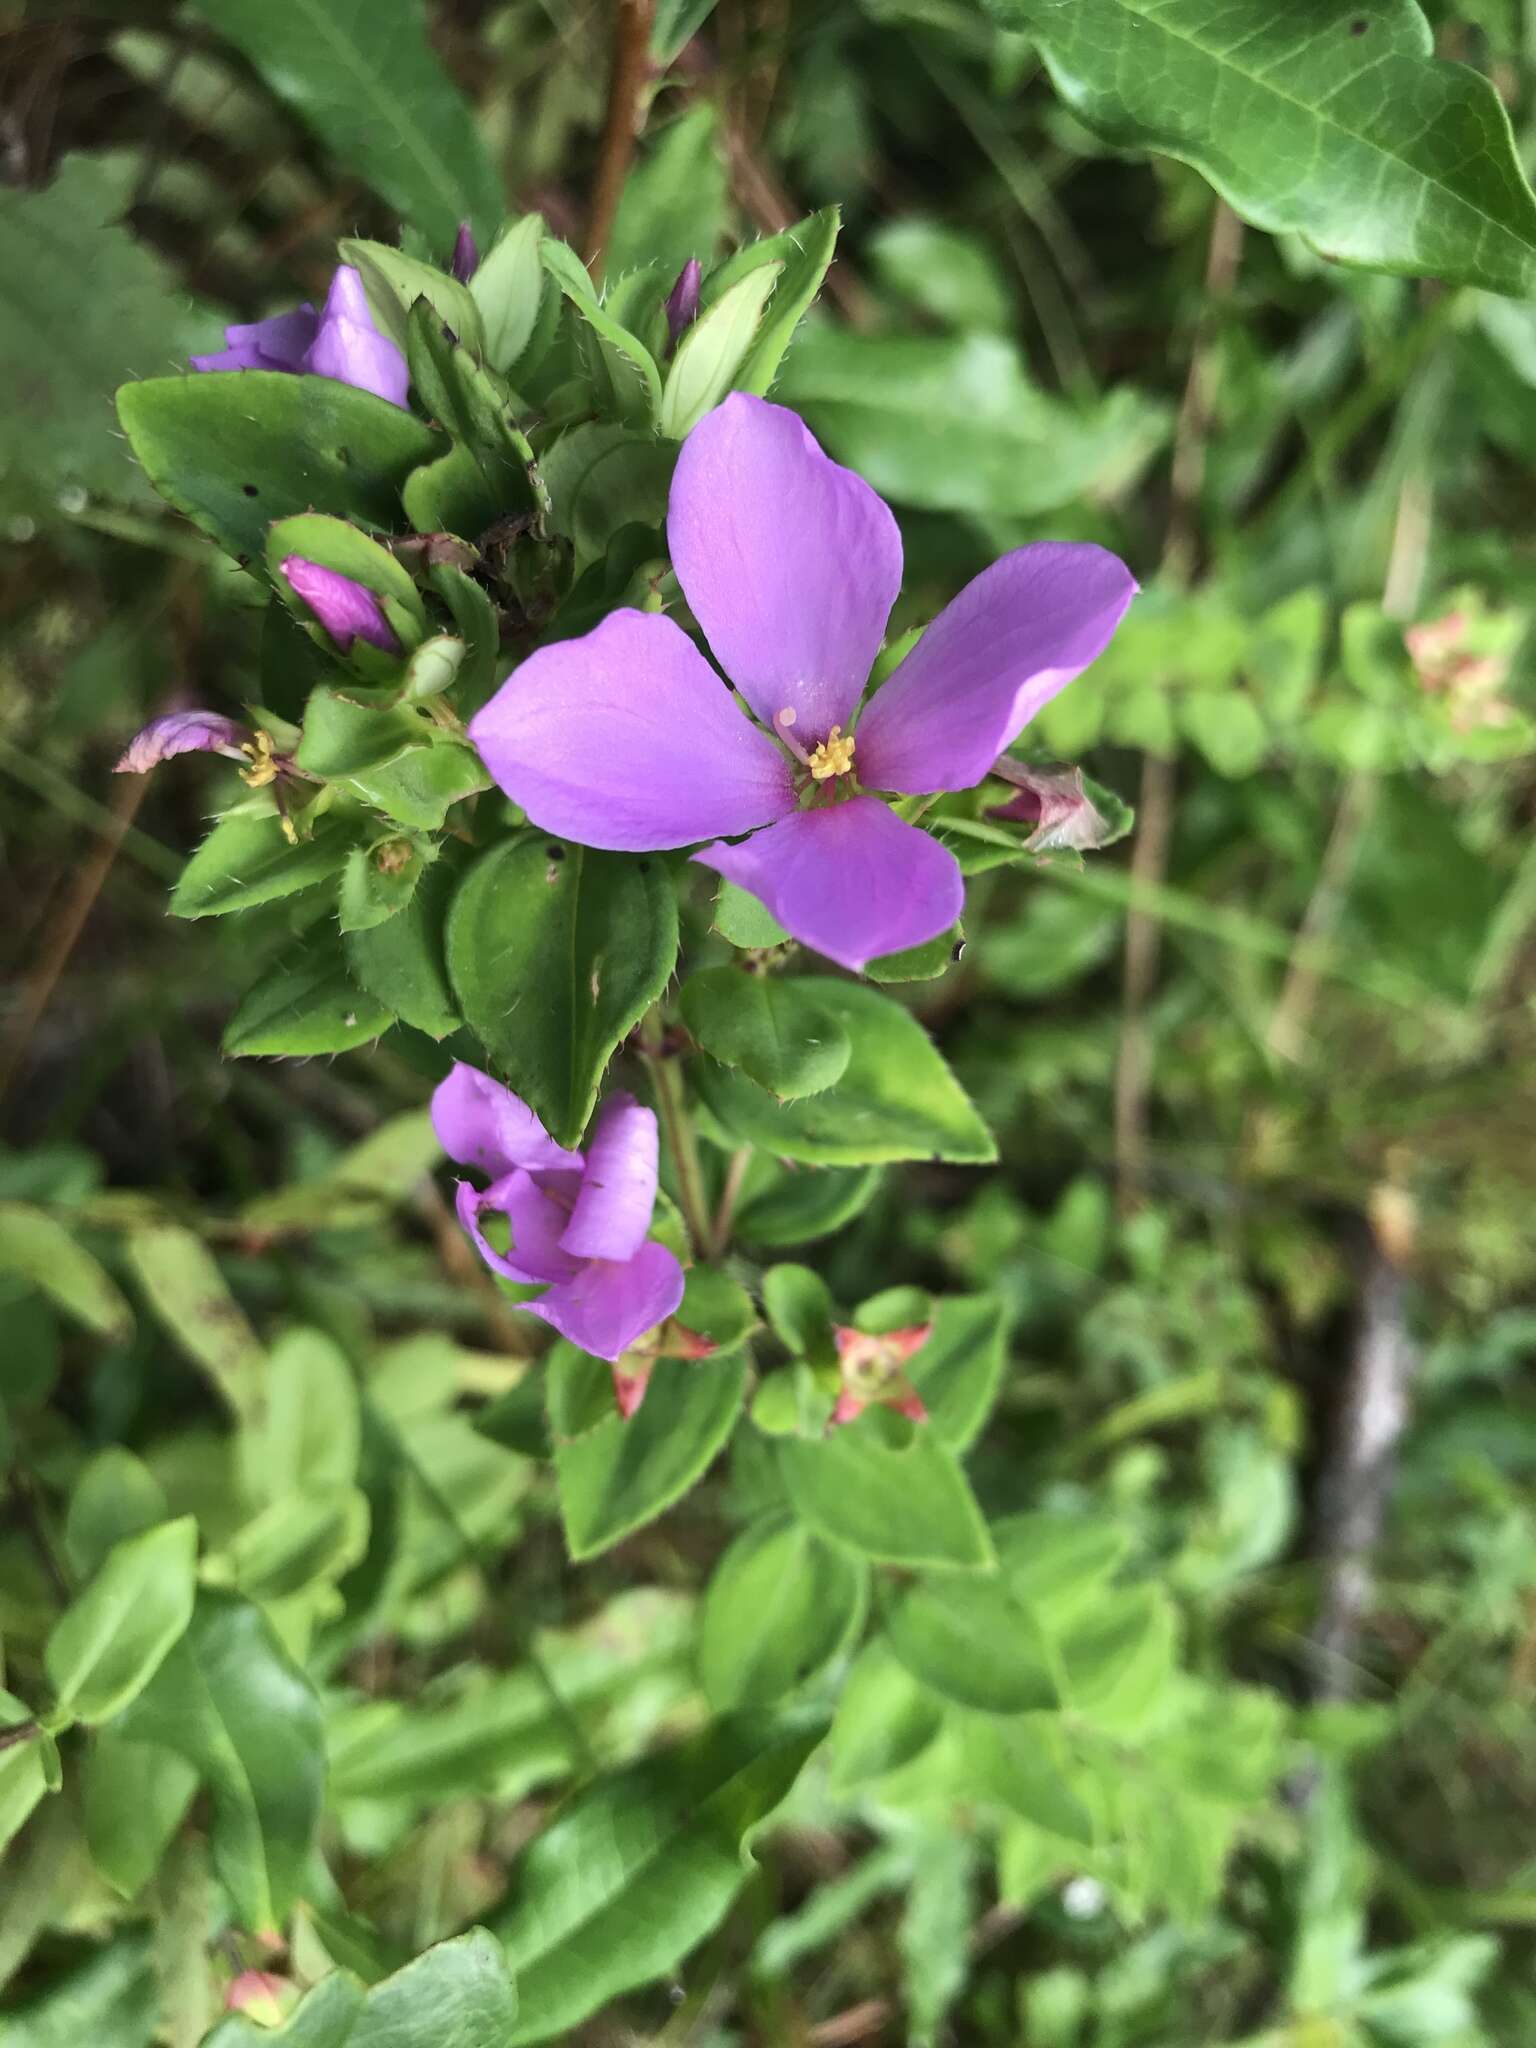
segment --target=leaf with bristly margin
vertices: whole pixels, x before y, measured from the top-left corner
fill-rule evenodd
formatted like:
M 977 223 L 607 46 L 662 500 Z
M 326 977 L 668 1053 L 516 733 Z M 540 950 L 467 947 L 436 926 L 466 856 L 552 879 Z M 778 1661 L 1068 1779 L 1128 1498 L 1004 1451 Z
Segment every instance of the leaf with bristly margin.
M 238 1925 L 257 1933 L 277 1928 L 296 1894 L 320 1818 L 324 1775 L 323 1724 L 318 1700 L 308 1678 L 292 1663 L 259 1608 L 232 1594 L 205 1589 L 200 1595 L 189 1627 L 121 1721 L 119 1733 L 175 1751 L 196 1769 L 212 1797 L 211 1845 L 215 1869 L 231 1899 Z
M 358 269 L 377 326 L 389 335 L 404 354 L 407 344 L 409 316 L 416 303 L 423 298 L 442 323 L 467 345 L 483 351 L 484 335 L 478 304 L 467 286 L 443 271 L 387 244 L 349 236 L 337 244 L 342 261 Z
M 235 44 L 276 96 L 300 116 L 334 157 L 448 254 L 459 222 L 468 219 L 482 237 L 488 237 L 504 206 L 500 179 L 463 98 L 440 64 L 427 38 L 422 0 L 194 0 L 193 12 L 217 35 Z
M 842 1024 L 792 979 L 749 974 L 728 966 L 702 970 L 685 982 L 678 998 L 683 1018 L 701 1048 L 725 1065 L 737 1067 L 781 1100 L 808 1096 L 835 1083 L 848 1065 L 852 1044 Z
M 291 895 L 340 873 L 359 835 L 356 821 L 343 817 L 324 817 L 310 836 L 293 844 L 285 837 L 276 814 L 238 812 L 220 819 L 188 862 L 171 896 L 171 914 L 188 919 L 227 914 Z
M 659 432 L 679 441 L 730 391 L 751 350 L 763 313 L 783 269 L 781 263 L 759 265 L 717 300 L 684 334 L 666 378 L 658 421 Z
M 657 1516 L 689 1490 L 727 1441 L 741 1409 L 746 1383 L 746 1362 L 739 1353 L 696 1361 L 662 1358 L 652 1367 L 639 1411 L 626 1420 L 613 1411 L 588 1431 L 556 1447 L 555 1462 L 561 1512 L 570 1557 L 577 1562 L 597 1555 Z
M 480 315 L 485 337 L 485 357 L 492 370 L 509 376 L 533 336 L 546 286 L 546 274 L 539 254 L 545 225 L 541 216 L 535 213 L 508 222 L 479 264 L 468 288 Z
M 619 1045 L 664 990 L 674 968 L 678 944 L 676 899 L 666 868 L 659 859 L 597 852 L 529 833 L 491 848 L 474 864 L 455 897 L 447 922 L 447 970 L 464 1019 L 485 1046 L 492 1067 L 528 1102 L 560 1144 L 575 1145 L 586 1127 L 604 1070 Z
M 717 1710 L 768 1705 L 804 1684 L 833 1659 L 854 1634 L 863 1618 L 867 1571 L 861 1559 L 825 1543 L 794 1520 L 772 1517 L 744 1529 L 721 1558 L 707 1588 L 700 1617 L 698 1664 L 705 1693 Z
M 834 1429 L 824 1440 L 781 1439 L 778 1446 L 780 1470 L 794 1510 L 822 1535 L 881 1561 L 915 1569 L 988 1570 L 996 1563 L 986 1524 L 958 1462 L 925 1428 L 873 1407 L 853 1422 Z
M 410 473 L 442 452 L 441 437 L 414 415 L 373 394 L 328 378 L 269 371 L 231 371 L 151 379 L 125 385 L 117 393 L 118 416 L 142 467 L 160 494 L 240 561 L 261 562 L 267 527 L 276 518 L 308 511 L 325 512 L 388 532 L 400 525 L 400 493 Z
M 601 560 L 614 536 L 625 526 L 660 528 L 664 523 L 677 449 L 650 434 L 600 421 L 587 421 L 566 432 L 544 453 L 542 467 L 552 500 L 552 526 L 574 543 L 577 570 Z
M 346 934 L 343 943 L 349 969 L 358 986 L 410 1026 L 437 1040 L 448 1036 L 461 1025 L 448 980 L 444 947 L 444 931 L 450 900 L 462 873 L 457 863 L 444 857 L 428 870 L 405 909 L 381 926 Z
M 52 1215 L 25 1202 L 0 1202 L 0 1272 L 16 1275 L 44 1294 L 65 1313 L 100 1336 L 119 1340 L 128 1336 L 133 1324 L 132 1311 L 115 1283 L 97 1260 L 80 1246 L 67 1228 Z
M 832 259 L 840 225 L 840 209 L 834 206 L 809 216 L 780 233 L 746 245 L 708 277 L 702 295 L 702 307 L 706 313 L 743 279 L 764 266 L 779 263 L 783 266 L 770 310 L 733 381 L 736 389 L 763 396 L 773 387 L 790 342 L 821 288 Z
M 1272 232 L 1294 231 L 1328 258 L 1528 297 L 1536 286 L 1536 202 L 1521 170 L 1507 115 L 1492 83 L 1467 67 L 1436 60 L 1431 25 L 1416 0 L 1315 0 L 1303 9 L 1254 0 L 986 0 L 997 19 L 1032 36 L 1059 92 L 1079 117 L 1116 146 L 1160 151 L 1195 165 L 1242 216 Z
M 872 1199 L 880 1181 L 880 1168 L 804 1170 L 781 1166 L 760 1158 L 748 1175 L 748 1194 L 736 1216 L 733 1235 L 756 1248 L 775 1249 L 799 1246 L 835 1232 L 857 1217 Z
M 580 322 L 584 356 L 591 375 L 598 412 L 622 424 L 646 428 L 653 425 L 661 396 L 660 377 L 654 358 L 641 341 L 602 307 L 580 258 L 565 244 L 547 236 L 540 248 L 542 260 Z
M 53 1625 L 45 1649 L 45 1664 L 59 1713 L 89 1725 L 114 1717 L 145 1688 L 192 1619 L 198 1524 L 187 1516 L 122 1540 L 112 1547 L 98 1572 Z
M 751 1834 L 785 1798 L 823 1731 L 821 1722 L 737 1715 L 717 1722 L 691 1741 L 589 1784 L 533 1843 L 513 1869 L 510 1906 L 495 1922 L 519 1989 L 520 2011 L 504 2048 L 560 2037 L 615 1996 L 666 1974 L 718 1924 L 750 1874 L 744 1848 Z
M 212 1381 L 237 1416 L 249 1422 L 261 1414 L 266 1356 L 244 1313 L 235 1300 L 214 1258 L 196 1234 L 179 1225 L 163 1222 L 132 1231 L 126 1242 L 128 1261 L 157 1318 Z
M 324 927 L 313 929 L 271 965 L 237 1006 L 223 1033 L 221 1049 L 229 1057 L 264 1055 L 304 1057 L 347 1050 L 376 1039 L 395 1024 L 393 1013 L 351 981 L 338 934 Z

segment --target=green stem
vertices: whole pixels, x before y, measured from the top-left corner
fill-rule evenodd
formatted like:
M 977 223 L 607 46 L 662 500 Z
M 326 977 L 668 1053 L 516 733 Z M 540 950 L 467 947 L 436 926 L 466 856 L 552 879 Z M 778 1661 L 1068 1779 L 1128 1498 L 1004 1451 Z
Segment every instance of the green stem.
M 735 1211 L 746 1176 L 754 1156 L 753 1148 L 745 1145 L 733 1154 L 728 1166 L 711 1233 L 709 1257 L 717 1260 L 724 1256 L 730 1242 Z
M 654 1082 L 658 1113 L 675 1171 L 679 1204 L 695 1255 L 703 1260 L 711 1256 L 713 1236 L 703 1168 L 679 1070 L 673 1057 L 665 1051 L 659 1011 L 653 1009 L 641 1030 L 641 1047 Z

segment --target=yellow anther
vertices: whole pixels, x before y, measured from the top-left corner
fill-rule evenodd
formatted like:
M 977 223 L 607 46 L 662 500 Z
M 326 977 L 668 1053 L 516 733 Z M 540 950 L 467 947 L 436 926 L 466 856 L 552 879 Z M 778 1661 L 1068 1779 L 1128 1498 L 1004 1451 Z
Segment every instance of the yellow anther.
M 818 744 L 809 760 L 810 773 L 818 783 L 852 772 L 855 747 L 854 735 L 843 736 L 840 725 L 834 725 L 825 741 Z
M 264 730 L 258 729 L 251 741 L 242 743 L 241 750 L 249 758 L 251 765 L 239 771 L 243 781 L 253 789 L 265 787 L 276 779 L 278 772 L 271 735 Z

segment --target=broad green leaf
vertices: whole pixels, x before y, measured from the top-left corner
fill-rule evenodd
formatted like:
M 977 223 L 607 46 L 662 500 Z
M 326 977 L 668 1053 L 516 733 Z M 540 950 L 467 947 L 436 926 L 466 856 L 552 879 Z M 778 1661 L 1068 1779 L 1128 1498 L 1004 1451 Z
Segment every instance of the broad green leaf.
M 958 1462 L 920 1425 L 907 1425 L 910 1440 L 896 1444 L 888 1441 L 883 1411 L 869 1410 L 855 1422 L 836 1428 L 824 1440 L 782 1439 L 778 1446 L 780 1469 L 795 1511 L 822 1535 L 881 1561 L 914 1568 L 989 1569 L 995 1562 L 990 1537 Z
M 671 283 L 691 257 L 709 266 L 723 230 L 727 190 L 727 170 L 719 133 L 719 114 L 712 102 L 700 98 L 663 131 L 627 178 L 605 258 L 605 274 L 614 281 L 638 266 L 657 264 Z
M 56 1622 L 45 1647 L 45 1665 L 54 1690 L 56 1712 L 90 1725 L 114 1717 L 144 1689 L 187 1628 L 193 1609 L 197 1531 L 195 1518 L 187 1516 L 122 1540 L 111 1548 L 101 1568 Z
M 158 1319 L 208 1376 L 237 1416 L 249 1422 L 259 1417 L 263 1398 L 264 1352 L 243 1312 L 234 1299 L 215 1260 L 199 1238 L 181 1226 L 165 1222 L 133 1231 L 127 1241 L 128 1260 Z
M 1098 1607 L 1129 1546 L 1126 1528 L 1100 1515 L 1043 1510 L 1008 1517 L 992 1525 L 1004 1576 L 1016 1595 L 1041 1614 L 1049 1632 L 1057 1634 L 1082 1612 Z
M 744 1843 L 786 1796 L 822 1732 L 819 1725 L 744 1716 L 719 1721 L 689 1742 L 587 1786 L 534 1842 L 514 1868 L 510 1908 L 494 1923 L 519 1989 L 519 2015 L 505 2048 L 556 2038 L 620 1993 L 666 1974 L 716 1926 L 748 1877 Z
M 226 1026 L 221 1045 L 226 1056 L 282 1055 L 303 1056 L 343 1051 L 377 1038 L 394 1024 L 394 1014 L 352 982 L 338 936 L 323 926 L 312 930 L 269 965 L 260 981 L 242 999 Z
M 348 1973 L 338 1972 L 316 1984 L 282 2026 L 269 2030 L 235 2015 L 223 2021 L 204 2041 L 203 2048 L 388 2048 L 507 2048 L 517 2015 L 517 1992 L 499 1942 L 481 1927 L 427 1949 L 399 1971 L 366 1989 Z
M 295 753 L 296 765 L 310 773 L 328 779 L 352 778 L 382 767 L 427 740 L 427 720 L 421 712 L 409 707 L 382 709 L 366 702 L 355 689 L 323 686 L 313 691 L 306 705 L 301 738 Z
M 735 1217 L 735 1235 L 747 1243 L 767 1250 L 799 1246 L 840 1230 L 867 1206 L 881 1182 L 878 1167 L 845 1170 L 781 1167 L 760 1158 L 749 1178 L 750 1192 Z
M 589 421 L 570 429 L 543 456 L 542 465 L 552 502 L 553 526 L 573 542 L 577 570 L 602 559 L 610 541 L 621 528 L 632 525 L 660 528 L 664 523 L 677 449 L 649 435 L 601 421 Z
M 107 1882 L 124 1897 L 134 1897 L 153 1876 L 168 1845 L 182 1823 L 196 1788 L 198 1774 L 186 1760 L 169 1750 L 124 1738 L 113 1725 L 96 1730 L 85 1758 L 83 1773 L 83 1808 L 86 1836 L 92 1860 Z
M 716 895 L 714 910 L 714 928 L 732 944 L 745 950 L 766 950 L 789 942 L 789 935 L 759 899 L 727 880 L 722 880 Z
M 896 1660 L 878 1637 L 865 1645 L 851 1667 L 839 1699 L 829 1741 L 832 1780 L 841 1790 L 885 1776 L 909 1764 L 938 1737 L 944 1720 L 943 1702 Z
M 795 1521 L 770 1518 L 743 1531 L 724 1554 L 708 1584 L 700 1617 L 698 1664 L 704 1691 L 718 1712 L 742 1706 L 766 1706 L 803 1684 L 835 1657 L 857 1628 L 865 1605 L 865 1569 L 861 1561 L 827 1544 Z
M 546 287 L 546 274 L 539 254 L 544 224 L 539 214 L 530 214 L 508 223 L 481 261 L 468 287 L 480 315 L 484 333 L 486 359 L 493 370 L 508 376 L 531 340 Z
M 1249 221 L 1272 232 L 1297 231 L 1328 259 L 1463 282 L 1527 297 L 1536 283 L 1536 203 L 1521 171 L 1503 106 L 1490 82 L 1465 66 L 1436 61 L 1430 24 L 1416 0 L 1317 0 L 1304 10 L 1213 0 L 987 0 L 998 19 L 1033 36 L 1060 92 L 1080 118 L 1120 147 L 1155 149 L 1192 163 Z
M 1112 1733 L 1134 1738 L 1156 1723 L 1163 1713 L 1175 1673 L 1177 1654 L 1177 1621 L 1172 1605 L 1156 1588 L 1134 1587 L 1103 1594 L 1075 1619 L 1055 1632 L 1064 1701 L 1081 1718 Z
M 680 442 L 698 421 L 727 395 L 749 355 L 765 309 L 782 272 L 782 264 L 760 264 L 726 292 L 685 332 L 667 375 L 658 419 L 659 432 Z
M 475 749 L 445 736 L 427 744 L 412 746 L 385 764 L 357 773 L 348 779 L 351 791 L 402 825 L 416 831 L 438 831 L 454 804 L 491 786 Z
M 935 1308 L 931 1336 L 907 1364 L 906 1373 L 928 1409 L 928 1426 L 939 1441 L 963 1454 L 978 1437 L 999 1391 L 1006 1352 L 1006 1317 L 1002 1303 L 993 1296 L 943 1298 Z
M 834 206 L 809 216 L 783 232 L 745 246 L 708 278 L 702 298 L 706 313 L 752 271 L 777 263 L 783 266 L 773 303 L 735 380 L 736 388 L 761 396 L 772 388 L 795 332 L 819 292 L 832 259 L 840 224 L 840 210 Z
M 441 67 L 427 39 L 421 0 L 196 0 L 194 11 L 217 34 L 234 43 L 275 93 L 309 125 L 326 149 L 448 254 L 459 221 L 468 219 L 486 236 L 503 209 L 500 182 L 464 101 Z
M 894 1001 L 856 983 L 809 976 L 796 983 L 805 995 L 833 1014 L 852 1040 L 851 1058 L 838 1082 L 811 1098 L 783 1105 L 746 1078 L 707 1061 L 699 1063 L 698 1086 L 708 1108 L 731 1134 L 779 1156 L 821 1164 L 851 1165 L 914 1157 L 987 1165 L 997 1157 L 991 1135 L 921 1026 Z
M 422 420 L 381 398 L 328 378 L 242 370 L 152 379 L 126 385 L 117 394 L 117 412 L 136 456 L 159 492 L 240 561 L 262 561 L 267 527 L 275 519 L 313 509 L 389 531 L 400 524 L 400 491 L 411 472 L 441 452 L 440 440 Z
M 676 903 L 669 875 L 661 860 L 594 852 L 531 833 L 489 849 L 473 866 L 454 899 L 446 928 L 449 977 L 465 1020 L 484 1044 L 492 1065 L 532 1107 L 560 1144 L 574 1145 L 587 1124 L 604 1070 L 617 1047 L 663 991 L 673 971 L 678 943 Z
M 110 1446 L 100 1452 L 82 1469 L 70 1494 L 64 1530 L 64 1548 L 76 1572 L 88 1578 L 99 1570 L 114 1545 L 170 1519 L 164 1489 L 140 1459 L 121 1447 Z
M 1030 1608 L 1015 1598 L 1000 1575 L 916 1584 L 894 1594 L 881 1608 L 881 1623 L 892 1650 L 918 1679 L 959 1704 L 1002 1715 L 1056 1707 L 1059 1693 L 1051 1668 L 1050 1646 Z
M 806 995 L 800 983 L 779 977 L 746 973 L 732 966 L 699 971 L 685 983 L 678 998 L 683 1018 L 701 1048 L 724 1065 L 738 1068 L 781 1100 L 813 1095 L 836 1081 L 846 1068 L 852 1049 L 847 1031 L 825 1007 Z
M 44 1211 L 24 1202 L 0 1202 L 0 1273 L 14 1274 L 47 1296 L 67 1315 L 102 1337 L 121 1340 L 132 1330 L 132 1311 L 113 1280 L 92 1255 L 83 1249 L 64 1225 Z
M 200 1595 L 189 1627 L 147 1688 L 129 1707 L 120 1728 L 126 1737 L 172 1749 L 196 1769 L 212 1798 L 211 1847 L 215 1869 L 230 1896 L 239 1925 L 254 1932 L 276 1929 L 298 1889 L 320 1814 L 324 1768 L 323 1731 L 319 1705 L 309 1681 L 289 1659 L 259 1608 L 232 1594 L 207 1590 Z
M 938 1742 L 924 1762 L 932 1774 L 932 1791 L 940 1800 L 981 1800 L 1001 1806 L 1068 1843 L 1091 1846 L 1096 1837 L 1092 1808 L 1080 1794 L 1057 1713 L 1001 1715 L 951 1709 Z
M 402 490 L 402 502 L 409 521 L 418 534 L 447 532 L 472 541 L 486 531 L 498 518 L 499 502 L 471 448 L 456 442 L 447 451 L 411 473 Z
M 357 839 L 353 821 L 332 815 L 319 820 L 311 836 L 292 844 L 287 838 L 275 813 L 237 813 L 221 818 L 189 861 L 171 895 L 171 914 L 191 919 L 242 910 L 296 893 L 340 873 Z
M 442 858 L 426 873 L 406 908 L 381 926 L 345 934 L 344 945 L 348 967 L 360 988 L 408 1024 L 435 1039 L 445 1038 L 460 1026 L 448 981 L 443 937 L 450 899 L 459 881 L 458 866 Z
M 614 1412 L 586 1433 L 556 1447 L 555 1462 L 561 1511 L 570 1556 L 577 1562 L 602 1552 L 661 1513 L 693 1485 L 725 1443 L 740 1411 L 746 1384 L 746 1364 L 740 1353 L 694 1361 L 661 1358 L 651 1371 L 641 1406 L 627 1421 Z

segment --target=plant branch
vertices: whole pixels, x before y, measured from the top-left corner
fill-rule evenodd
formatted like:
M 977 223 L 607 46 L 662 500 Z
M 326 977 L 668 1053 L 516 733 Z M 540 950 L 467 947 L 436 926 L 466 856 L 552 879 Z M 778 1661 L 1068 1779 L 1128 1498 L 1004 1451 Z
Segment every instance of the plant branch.
M 653 1011 L 641 1030 L 641 1050 L 653 1079 L 659 1116 L 676 1176 L 679 1204 L 695 1256 L 706 1259 L 711 1256 L 714 1237 L 702 1165 L 676 1058 L 666 1048 L 658 1012 Z
M 754 1156 L 753 1147 L 745 1146 L 737 1150 L 730 1159 L 710 1235 L 709 1257 L 717 1260 L 724 1255 L 729 1246 L 736 1207 Z
M 650 78 L 650 41 L 655 12 L 655 0 L 616 0 L 607 110 L 590 207 L 584 259 L 595 284 L 601 282 L 605 260 L 636 145 L 645 118 L 647 89 Z

